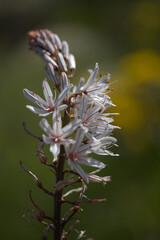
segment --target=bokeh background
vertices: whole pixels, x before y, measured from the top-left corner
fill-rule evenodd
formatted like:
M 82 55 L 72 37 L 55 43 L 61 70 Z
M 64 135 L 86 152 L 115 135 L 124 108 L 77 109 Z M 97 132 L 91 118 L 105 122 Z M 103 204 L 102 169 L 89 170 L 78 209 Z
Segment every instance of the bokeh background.
M 115 123 L 123 129 L 115 131 L 114 135 L 118 138 L 119 148 L 111 149 L 115 152 L 119 153 L 121 157 L 111 157 L 101 158 L 108 166 L 102 175 L 112 175 L 112 182 L 104 187 L 98 184 L 89 184 L 88 197 L 107 197 L 107 203 L 85 206 L 83 213 L 79 214 L 81 221 L 78 228 L 87 231 L 87 237 L 99 240 L 109 239 L 114 240 L 120 239 L 127 240 L 160 240 L 160 163 L 159 159 L 160 153 L 159 136 L 160 128 L 159 121 L 160 113 L 159 109 L 160 103 L 160 2 L 153 0 L 148 1 L 136 0 L 123 1 L 83 0 L 56 0 L 0 1 L 0 65 L 1 83 L 0 92 L 1 104 L 0 133 L 1 169 L 0 174 L 1 178 L 0 183 L 0 237 L 4 240 L 15 239 L 32 240 L 41 239 L 43 232 L 43 227 L 33 219 L 30 223 L 23 215 L 28 209 L 33 209 L 28 197 L 28 190 L 32 189 L 33 197 L 46 212 L 52 214 L 52 201 L 41 193 L 36 187 L 30 176 L 23 172 L 19 165 L 20 160 L 42 180 L 51 187 L 54 181 L 53 174 L 46 168 L 40 165 L 36 152 L 37 141 L 25 133 L 22 126 L 23 121 L 27 122 L 27 127 L 38 136 L 43 133 L 38 125 L 39 118 L 25 108 L 27 101 L 21 92 L 24 87 L 42 94 L 41 83 L 44 77 L 44 65 L 40 58 L 32 52 L 28 51 L 27 40 L 27 32 L 33 29 L 48 28 L 59 35 L 61 39 L 68 40 L 71 52 L 76 56 L 77 70 L 74 78 L 75 84 L 81 76 L 88 77 L 87 69 L 94 68 L 95 62 L 99 62 L 101 73 L 110 72 L 112 76 L 112 81 L 118 80 L 112 86 L 115 90 L 110 94 L 117 107 L 113 110 L 121 114 L 115 118 Z M 74 234 L 70 239 L 76 239 Z M 47 238 L 52 240 L 52 235 Z

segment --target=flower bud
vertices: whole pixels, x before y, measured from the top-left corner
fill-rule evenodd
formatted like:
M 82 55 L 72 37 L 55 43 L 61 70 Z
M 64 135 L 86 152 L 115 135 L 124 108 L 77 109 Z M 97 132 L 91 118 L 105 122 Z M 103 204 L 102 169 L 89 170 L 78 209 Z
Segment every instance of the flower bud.
M 45 54 L 43 55 L 41 55 L 43 60 L 44 60 L 44 62 L 48 64 L 49 63 L 51 63 L 53 65 L 54 69 L 58 69 L 58 65 L 57 64 L 49 55 Z
M 68 82 L 68 78 L 65 72 L 62 72 L 61 75 L 61 92 L 69 83 Z M 64 98 L 63 102 L 66 103 L 67 103 L 69 97 L 69 93 L 68 92 Z
M 60 53 L 58 53 L 57 57 L 57 61 L 61 72 L 67 72 L 67 68 L 66 63 L 62 54 Z
M 45 42 L 39 37 L 37 38 L 36 39 L 36 45 L 38 45 L 42 47 L 43 48 L 45 48 Z
M 59 51 L 60 50 L 62 49 L 62 44 L 60 39 L 57 34 L 54 34 L 54 40 L 56 45 Z
M 62 44 L 62 53 L 65 59 L 68 60 L 69 58 L 69 47 L 67 42 L 65 41 L 63 41 Z
M 49 40 L 47 40 L 45 41 L 46 45 L 47 50 L 48 48 L 49 54 L 50 52 L 53 56 L 55 51 L 55 50 L 52 44 Z
M 71 71 L 74 71 L 76 68 L 76 63 L 75 58 L 73 54 L 70 54 L 69 57 L 69 61 L 68 59 L 69 65 L 69 67 Z
M 45 71 L 47 75 L 50 79 L 52 82 L 53 80 L 53 82 L 56 87 L 60 85 L 58 84 L 60 84 L 55 71 L 53 65 L 50 63 L 48 63 L 45 68 Z

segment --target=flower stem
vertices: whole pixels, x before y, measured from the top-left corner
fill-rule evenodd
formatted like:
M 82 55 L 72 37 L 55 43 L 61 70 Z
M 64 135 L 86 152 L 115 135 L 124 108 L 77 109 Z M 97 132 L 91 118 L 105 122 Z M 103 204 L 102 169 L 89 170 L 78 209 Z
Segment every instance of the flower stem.
M 61 204 L 62 190 L 60 191 L 56 191 L 54 197 L 54 219 L 56 220 L 55 225 L 54 236 L 54 240 L 61 240 L 62 232 L 61 217 Z M 65 157 L 65 150 L 63 146 L 61 146 L 59 158 L 58 163 L 58 168 L 56 176 L 56 183 L 61 180 L 63 180 L 64 175 L 63 172 Z
M 63 190 L 59 191 L 55 191 L 54 200 L 54 213 L 55 227 L 53 239 L 56 240 L 61 240 L 62 237 L 63 227 L 61 223 L 61 204 L 62 192 Z M 61 144 L 60 151 L 58 162 L 58 166 L 56 174 L 56 183 L 57 183 L 61 180 L 63 180 L 64 176 L 64 170 L 63 172 L 65 160 L 66 156 L 64 146 L 62 145 Z M 70 102 L 69 100 L 68 107 L 65 111 L 64 113 L 63 126 L 63 127 L 69 123 L 70 119 L 69 113 L 70 111 Z

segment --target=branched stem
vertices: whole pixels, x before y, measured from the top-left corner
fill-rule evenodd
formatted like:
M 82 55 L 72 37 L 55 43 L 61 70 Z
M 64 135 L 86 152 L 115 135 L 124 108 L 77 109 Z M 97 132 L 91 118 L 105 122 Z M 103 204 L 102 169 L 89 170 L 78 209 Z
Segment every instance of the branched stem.
M 24 122 L 23 121 L 23 125 L 25 132 L 26 130 L 26 133 L 33 137 L 37 139 L 41 142 L 43 142 L 43 139 L 40 137 L 38 137 L 30 132 L 26 127 L 26 123 Z

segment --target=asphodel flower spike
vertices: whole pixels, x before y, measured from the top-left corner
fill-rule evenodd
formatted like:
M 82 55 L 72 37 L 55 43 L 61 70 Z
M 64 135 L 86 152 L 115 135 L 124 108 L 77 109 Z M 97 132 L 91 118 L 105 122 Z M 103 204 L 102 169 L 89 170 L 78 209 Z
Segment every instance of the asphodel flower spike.
M 94 70 L 89 70 L 89 76 L 87 82 L 82 76 L 77 85 L 74 85 L 73 77 L 76 69 L 76 63 L 74 55 L 70 53 L 70 49 L 68 43 L 60 39 L 58 35 L 46 29 L 42 30 L 28 32 L 30 49 L 39 54 L 45 64 L 45 72 L 47 76 L 51 81 L 48 83 L 47 79 L 43 79 L 42 86 L 44 99 L 32 91 L 25 88 L 23 92 L 26 98 L 37 106 L 26 105 L 26 107 L 34 113 L 42 117 L 39 122 L 39 126 L 44 132 L 40 138 L 31 133 L 25 128 L 26 132 L 40 141 L 37 150 L 37 154 L 42 164 L 51 167 L 52 171 L 55 175 L 55 181 L 51 178 L 54 183 L 52 188 L 54 192 L 47 190 L 33 173 L 21 165 L 24 171 L 28 173 L 35 181 L 38 187 L 45 193 L 54 197 L 54 215 L 51 217 L 46 215 L 32 198 L 31 191 L 29 195 L 31 201 L 36 209 L 33 213 L 36 217 L 45 227 L 43 239 L 46 239 L 46 232 L 53 230 L 54 236 L 54 240 L 68 240 L 72 230 L 78 222 L 77 220 L 68 230 L 65 226 L 74 216 L 77 212 L 82 210 L 80 206 L 83 203 L 102 202 L 107 199 L 91 199 L 87 197 L 85 192 L 87 188 L 86 186 L 89 182 L 106 184 L 111 181 L 111 176 L 103 176 L 96 175 L 106 167 L 108 157 L 118 156 L 119 155 L 109 150 L 113 146 L 117 146 L 117 141 L 112 132 L 119 127 L 113 125 L 114 117 L 115 113 L 108 112 L 108 108 L 115 106 L 110 97 L 110 73 L 99 77 L 99 66 L 96 62 Z M 62 203 L 69 203 L 72 207 L 62 216 Z M 48 160 L 42 147 L 48 148 L 52 160 Z M 71 200 L 67 197 L 75 193 L 79 193 L 78 200 Z M 84 236 L 84 231 L 80 231 L 77 240 Z M 73 189 L 71 189 L 63 194 L 63 190 L 69 186 Z M 82 184 L 79 188 L 72 188 L 76 183 Z M 102 161 L 97 160 L 97 156 L 104 156 Z M 47 179 L 50 174 L 46 174 Z M 92 172 L 88 171 L 92 168 Z

